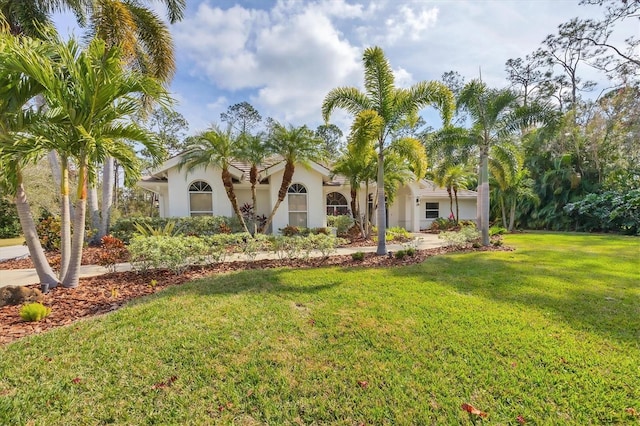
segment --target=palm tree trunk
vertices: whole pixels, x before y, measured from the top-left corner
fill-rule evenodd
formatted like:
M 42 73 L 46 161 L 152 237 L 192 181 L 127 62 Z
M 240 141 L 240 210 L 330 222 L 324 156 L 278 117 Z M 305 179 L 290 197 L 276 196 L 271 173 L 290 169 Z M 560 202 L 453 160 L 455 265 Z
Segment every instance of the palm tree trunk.
M 250 171 L 251 197 L 252 195 L 252 217 L 251 217 L 253 225 L 252 226 L 252 236 L 258 231 L 257 216 L 257 190 L 258 170 L 256 165 L 252 164 Z
M 59 158 L 57 152 L 52 150 L 48 152 L 47 157 L 50 166 L 53 179 L 54 183 L 56 187 L 60 188 L 62 184 L 62 172 Z M 73 208 L 69 200 L 68 207 L 70 216 L 73 220 L 74 212 Z
M 86 164 L 81 163 L 79 168 L 78 187 L 78 201 L 76 207 L 76 214 L 74 220 L 74 230 L 71 248 L 69 267 L 66 273 L 62 278 L 62 285 L 66 288 L 73 288 L 78 287 L 80 275 L 80 270 L 84 240 L 84 225 L 86 212 L 87 190 L 87 169 Z
M 102 192 L 101 220 L 97 238 L 99 240 L 107 234 L 109 230 L 111 212 L 113 203 L 114 173 L 114 159 L 111 157 L 107 157 L 104 162 L 103 167 Z
M 22 230 L 29 252 L 32 261 L 36 270 L 40 283 L 48 284 L 51 289 L 55 287 L 60 283 L 48 262 L 46 258 L 38 237 L 35 224 L 27 199 L 22 180 L 22 175 L 18 171 L 18 184 L 15 199 L 18 215 Z
M 358 219 L 359 213 L 357 207 L 357 190 L 352 186 L 351 185 L 350 192 L 350 198 L 351 196 L 350 205 L 352 213 L 352 217 L 356 220 Z
M 377 187 L 377 194 L 378 204 L 377 215 L 378 237 L 378 245 L 376 254 L 381 255 L 387 255 L 386 242 L 386 226 L 385 203 L 384 180 L 384 155 L 381 147 L 378 157 Z
M 454 214 L 453 209 L 453 201 L 452 190 L 451 186 L 447 186 L 447 188 L 446 189 L 449 197 L 450 203 L 450 214 L 452 215 Z
M 277 210 L 279 206 L 286 196 L 290 185 L 291 185 L 292 179 L 295 169 L 294 163 L 287 162 L 284 171 L 281 185 L 278 193 L 278 197 L 276 203 L 273 208 L 270 214 L 265 223 L 262 227 L 260 232 L 265 232 L 271 224 Z
M 457 194 L 457 189 L 458 188 L 454 187 L 454 194 L 456 210 L 455 219 L 456 224 L 458 224 L 459 220 L 459 206 Z
M 509 232 L 512 232 L 514 228 L 515 222 L 516 204 L 516 200 L 514 199 L 511 204 L 509 218 L 509 224 L 508 228 L 507 228 Z
M 480 180 L 479 180 L 481 192 L 480 197 L 480 227 L 482 238 L 482 242 L 483 246 L 487 246 L 490 244 L 489 233 L 489 206 L 490 200 L 488 174 L 488 148 L 484 147 L 481 148 L 480 161 Z
M 506 210 L 505 208 L 504 197 L 502 196 L 501 195 L 499 199 L 500 203 L 501 213 L 503 225 L 504 228 L 507 228 Z
M 67 156 L 62 156 L 61 160 L 61 240 L 60 253 L 61 257 L 59 275 L 61 279 L 66 275 L 70 260 L 71 244 L 71 227 L 70 207 L 69 170 L 68 168 L 69 164 Z
M 98 199 L 98 193 L 97 188 L 94 183 L 89 189 L 88 195 L 87 206 L 88 213 L 90 217 L 90 228 L 93 234 L 91 244 L 95 245 L 99 244 L 100 239 L 98 238 L 100 223 L 100 213 Z
M 237 215 L 242 225 L 245 232 L 249 233 L 246 223 L 242 214 L 239 209 L 236 196 L 234 190 L 231 175 L 226 166 L 222 170 L 222 178 L 226 193 L 229 200 L 231 202 L 234 213 Z

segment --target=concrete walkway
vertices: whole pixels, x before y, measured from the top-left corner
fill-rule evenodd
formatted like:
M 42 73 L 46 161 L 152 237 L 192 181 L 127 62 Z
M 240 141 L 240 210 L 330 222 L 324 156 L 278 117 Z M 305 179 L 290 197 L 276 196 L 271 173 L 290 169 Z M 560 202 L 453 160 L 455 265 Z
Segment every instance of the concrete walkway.
M 37 284 L 39 281 L 35 269 L 23 269 L 19 270 L 0 270 L 0 286 Z M 413 234 L 417 241 L 416 245 L 418 249 L 427 249 L 440 247 L 446 244 L 443 240 L 439 239 L 437 235 L 431 234 Z M 80 272 L 80 278 L 101 275 L 107 273 L 107 269 L 98 265 L 82 265 Z M 377 247 L 358 247 L 338 248 L 334 255 L 349 255 L 358 251 L 365 252 L 375 252 Z M 275 253 L 270 252 L 262 252 L 257 255 L 256 260 L 269 259 L 276 259 Z M 403 244 L 387 243 L 387 251 L 397 251 L 403 249 Z M 117 264 L 117 271 L 119 272 L 131 270 L 131 265 L 127 263 Z M 226 262 L 242 260 L 246 260 L 245 255 L 235 255 L 227 258 Z M 319 257 L 323 255 L 319 252 L 312 252 L 310 257 Z

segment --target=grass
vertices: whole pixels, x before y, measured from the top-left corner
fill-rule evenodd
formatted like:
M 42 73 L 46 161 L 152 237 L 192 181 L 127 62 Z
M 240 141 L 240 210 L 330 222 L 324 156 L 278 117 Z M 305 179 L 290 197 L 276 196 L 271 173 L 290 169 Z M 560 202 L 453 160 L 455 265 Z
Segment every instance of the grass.
M 322 269 L 249 271 L 210 278 L 166 290 L 120 311 L 0 347 L 0 424 L 394 424 L 470 424 L 475 420 L 459 408 L 465 402 L 489 413 L 488 421 L 497 424 L 517 424 L 519 415 L 529 424 L 638 424 L 640 407 L 640 238 L 542 233 L 507 236 L 506 243 L 518 247 L 516 251 L 455 254 L 431 258 L 417 266 L 383 269 Z
M 25 241 L 23 237 L 17 237 L 15 238 L 8 238 L 0 239 L 0 247 L 4 247 L 24 244 L 24 240 Z

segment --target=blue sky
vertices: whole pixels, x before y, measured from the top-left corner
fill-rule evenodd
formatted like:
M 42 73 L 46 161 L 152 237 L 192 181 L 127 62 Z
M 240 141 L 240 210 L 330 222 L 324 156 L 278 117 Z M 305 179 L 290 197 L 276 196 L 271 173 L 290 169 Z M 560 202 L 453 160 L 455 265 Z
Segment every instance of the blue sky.
M 251 103 L 264 116 L 295 125 L 306 124 L 313 128 L 322 123 L 320 110 L 322 101 L 328 91 L 337 86 L 361 86 L 363 72 L 361 62 L 362 51 L 368 46 L 377 45 L 383 48 L 395 72 L 397 86 L 407 86 L 421 80 L 439 79 L 445 71 L 456 70 L 467 79 L 477 78 L 481 69 L 483 80 L 495 87 L 507 87 L 503 65 L 507 59 L 523 57 L 537 49 L 546 35 L 555 32 L 558 25 L 574 17 L 596 17 L 600 15 L 598 6 L 578 6 L 578 0 L 459 0 L 437 1 L 383 0 L 377 1 L 341 0 L 249 0 L 241 1 L 215 0 L 189 0 L 185 20 L 170 27 L 175 43 L 178 69 L 171 86 L 177 109 L 190 122 L 190 135 L 219 120 L 220 114 L 233 104 L 244 101 Z M 332 120 L 346 131 L 350 120 L 343 114 L 336 114 Z M 436 115 L 426 113 L 427 123 L 437 127 Z M 72 20 L 68 17 L 61 17 L 58 25 L 63 30 Z M 598 75 L 585 67 L 585 78 L 594 78 Z M 640 28 L 632 27 L 631 34 L 640 35 Z

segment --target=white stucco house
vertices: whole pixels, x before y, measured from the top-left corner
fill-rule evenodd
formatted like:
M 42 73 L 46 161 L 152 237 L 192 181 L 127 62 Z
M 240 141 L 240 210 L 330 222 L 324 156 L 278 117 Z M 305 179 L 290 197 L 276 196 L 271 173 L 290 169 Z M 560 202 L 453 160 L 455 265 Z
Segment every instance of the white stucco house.
M 221 178 L 221 169 L 211 166 L 190 170 L 178 167 L 182 157 L 177 156 L 170 159 L 139 182 L 139 186 L 158 195 L 160 217 L 179 217 L 203 215 L 233 216 L 232 206 L 227 197 Z M 332 177 L 329 168 L 319 163 L 313 163 L 307 168 L 300 164 L 297 165 L 287 197 L 281 204 L 273 220 L 272 229 L 276 231 L 290 225 L 312 228 L 326 226 L 327 215 L 350 214 L 350 186 L 341 176 Z M 393 203 L 387 206 L 387 223 L 389 227 L 400 226 L 411 232 L 416 232 L 428 228 L 435 218 L 450 216 L 449 198 L 446 190 L 438 187 L 430 181 L 420 180 L 400 187 Z M 260 169 L 257 190 L 257 214 L 268 216 L 276 201 L 284 170 L 284 162 L 280 161 Z M 252 201 L 249 179 L 249 165 L 237 162 L 230 169 L 239 206 Z M 469 190 L 458 190 L 459 220 L 475 220 L 477 193 Z M 364 184 L 359 191 L 359 204 L 363 210 L 366 206 L 371 208 L 376 189 L 375 184 L 370 184 L 366 195 Z

